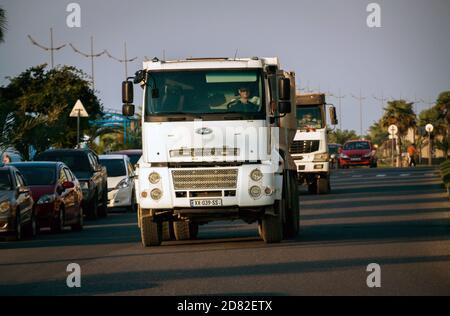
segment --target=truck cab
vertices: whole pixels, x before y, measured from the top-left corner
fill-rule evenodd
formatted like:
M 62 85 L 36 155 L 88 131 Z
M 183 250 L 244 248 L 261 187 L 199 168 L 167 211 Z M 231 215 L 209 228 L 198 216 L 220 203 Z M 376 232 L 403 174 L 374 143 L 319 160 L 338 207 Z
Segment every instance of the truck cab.
M 296 97 L 297 131 L 292 145 L 290 151 L 297 168 L 299 183 L 307 185 L 309 193 L 318 194 L 328 193 L 331 189 L 330 181 L 329 154 L 327 139 L 326 102 L 324 94 L 319 93 L 315 94 L 298 94 Z M 330 107 L 330 120 L 334 125 L 337 124 L 336 111 L 334 107 Z
M 209 58 L 163 61 L 156 58 L 143 64 L 143 69 L 137 72 L 133 80 L 143 88 L 142 111 L 142 134 L 143 154 L 136 167 L 136 199 L 138 203 L 138 220 L 143 246 L 159 246 L 162 241 L 171 239 L 184 240 L 196 238 L 200 225 L 216 220 L 243 220 L 248 223 L 258 222 L 260 235 L 268 244 L 298 235 L 299 217 L 296 168 L 288 149 L 296 133 L 295 88 L 295 73 L 281 71 L 278 58 L 239 58 Z M 123 114 L 134 115 L 132 82 L 128 80 L 122 83 Z

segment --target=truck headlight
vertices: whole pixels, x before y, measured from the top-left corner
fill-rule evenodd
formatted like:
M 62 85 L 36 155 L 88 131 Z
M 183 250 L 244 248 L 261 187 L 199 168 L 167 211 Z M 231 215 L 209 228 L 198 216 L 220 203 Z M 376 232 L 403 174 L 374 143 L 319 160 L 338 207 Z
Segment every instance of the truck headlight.
M 314 159 L 315 163 L 317 161 L 327 161 L 329 158 L 328 153 L 318 153 L 320 154 L 316 154 L 314 155 Z
M 161 179 L 160 175 L 156 172 L 151 172 L 149 176 L 149 180 L 151 184 L 157 184 L 160 180 Z
M 154 188 L 156 189 L 153 189 L 150 193 L 151 198 L 154 200 L 160 200 L 162 196 L 162 191 L 160 189 Z
M 263 174 L 259 169 L 255 169 L 250 173 L 250 177 L 253 181 L 257 182 L 261 180 L 263 176 Z
M 255 199 L 261 196 L 261 188 L 258 186 L 252 186 L 249 191 L 250 194 L 252 198 L 256 198 Z
M 39 198 L 37 202 L 37 205 L 47 204 L 51 203 L 55 201 L 55 195 L 53 194 L 49 194 L 51 195 L 44 195 Z
M 0 214 L 2 214 L 8 212 L 10 209 L 10 203 L 9 201 L 5 201 L 0 203 Z

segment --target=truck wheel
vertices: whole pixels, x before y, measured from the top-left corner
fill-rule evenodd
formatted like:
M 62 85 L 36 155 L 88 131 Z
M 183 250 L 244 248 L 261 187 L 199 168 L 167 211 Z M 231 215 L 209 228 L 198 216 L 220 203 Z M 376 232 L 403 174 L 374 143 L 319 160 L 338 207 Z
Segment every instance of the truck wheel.
M 157 246 L 161 245 L 162 239 L 162 223 L 157 223 L 153 221 L 152 217 L 148 216 L 144 216 L 146 217 L 141 217 L 141 222 L 140 226 L 142 243 L 144 247 Z
M 308 192 L 311 194 L 316 194 L 317 192 L 317 185 L 316 181 L 312 182 L 314 183 L 308 184 Z
M 199 226 L 198 223 L 190 222 L 189 223 L 189 229 L 190 239 L 193 240 L 197 239 L 199 230 Z
M 282 222 L 280 214 L 278 216 L 270 215 L 264 215 L 261 226 L 262 237 L 265 243 L 278 243 L 282 241 L 283 235 Z
M 188 240 L 189 240 L 191 236 L 190 235 L 189 222 L 185 221 L 174 221 L 173 224 L 175 237 L 177 241 Z
M 169 241 L 174 240 L 173 226 L 173 222 L 171 221 L 164 221 L 162 224 L 162 237 L 163 241 Z
M 263 239 L 262 225 L 262 221 L 260 220 L 258 220 L 258 233 L 261 239 L 262 237 Z
M 326 178 L 321 178 L 317 180 L 317 194 L 324 194 L 329 193 L 330 183 L 329 185 L 329 180 Z
M 288 196 L 288 190 L 283 188 L 283 198 L 285 205 L 285 221 L 283 227 L 283 237 L 287 239 L 295 238 L 298 235 L 300 226 L 299 223 L 300 219 L 299 210 L 299 197 L 296 175 L 289 171 L 286 173 L 287 179 L 287 183 L 289 187 L 290 196 Z

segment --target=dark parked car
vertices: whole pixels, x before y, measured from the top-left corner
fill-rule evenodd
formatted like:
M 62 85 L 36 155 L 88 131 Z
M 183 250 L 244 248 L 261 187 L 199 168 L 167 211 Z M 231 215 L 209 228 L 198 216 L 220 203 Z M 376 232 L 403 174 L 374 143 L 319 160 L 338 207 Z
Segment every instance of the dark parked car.
M 351 166 L 368 166 L 371 168 L 376 168 L 377 166 L 376 150 L 370 141 L 364 140 L 355 140 L 346 142 L 340 151 L 339 164 L 342 168 L 348 168 Z
M 99 216 L 107 216 L 108 212 L 107 204 L 108 200 L 107 183 L 107 172 L 105 167 L 100 164 L 97 154 L 88 149 L 59 149 L 57 150 L 48 150 L 37 155 L 34 159 L 36 161 L 59 161 L 67 165 L 79 180 L 83 194 L 83 209 L 88 217 L 95 219 Z
M 141 157 L 143 153 L 142 149 L 131 149 L 127 150 L 124 150 L 113 152 L 106 153 L 109 155 L 112 154 L 127 155 L 129 158 L 132 165 L 135 166 Z
M 35 202 L 35 212 L 37 219 L 39 228 L 50 227 L 53 232 L 58 232 L 62 231 L 64 227 L 70 225 L 73 230 L 81 230 L 83 227 L 83 210 L 82 206 L 83 200 L 83 196 L 80 184 L 78 180 L 68 167 L 63 162 L 24 162 L 10 164 L 17 168 L 24 177 L 31 191 L 32 196 Z
M 29 189 L 24 178 L 16 168 L 12 166 L 4 166 L 0 168 L 0 233 L 11 235 L 17 240 L 22 239 L 24 233 L 30 237 L 36 235 L 37 229 L 37 223 L 34 211 L 34 202 Z

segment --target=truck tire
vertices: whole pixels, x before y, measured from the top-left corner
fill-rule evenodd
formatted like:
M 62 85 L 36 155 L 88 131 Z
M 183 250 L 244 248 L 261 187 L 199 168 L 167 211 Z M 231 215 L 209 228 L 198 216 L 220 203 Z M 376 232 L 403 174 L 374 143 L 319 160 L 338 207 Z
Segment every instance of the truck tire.
M 296 237 L 298 235 L 300 227 L 299 220 L 300 222 L 299 205 L 299 196 L 297 182 L 296 174 L 290 171 L 285 172 L 286 176 L 287 184 L 289 187 L 289 191 L 285 188 L 283 191 L 283 198 L 285 205 L 284 209 L 285 211 L 285 221 L 283 225 L 283 237 L 287 239 L 291 239 Z M 290 192 L 290 196 L 288 196 L 288 192 Z
M 321 178 L 317 179 L 317 194 L 325 194 L 329 193 L 330 186 L 329 179 L 327 178 Z
M 199 224 L 194 222 L 189 222 L 189 229 L 190 239 L 193 240 L 197 239 L 198 237 L 199 228 Z
M 174 240 L 173 226 L 173 222 L 169 221 L 166 221 L 162 223 L 162 237 L 163 241 L 169 241 Z
M 144 247 L 157 246 L 161 245 L 162 239 L 162 223 L 157 223 L 153 221 L 152 217 L 148 216 L 144 216 L 146 217 L 141 217 L 141 222 L 140 226 L 141 234 L 141 240 Z
M 317 182 L 315 181 L 309 184 L 308 185 L 308 192 L 311 194 L 317 194 Z
M 261 231 L 264 242 L 268 244 L 273 243 L 278 243 L 282 241 L 283 235 L 283 227 L 281 218 L 280 214 L 276 216 L 267 214 L 263 216 L 261 223 Z
M 189 224 L 191 224 L 187 221 L 174 221 L 173 224 L 175 238 L 177 241 L 188 240 L 191 238 L 190 233 Z

